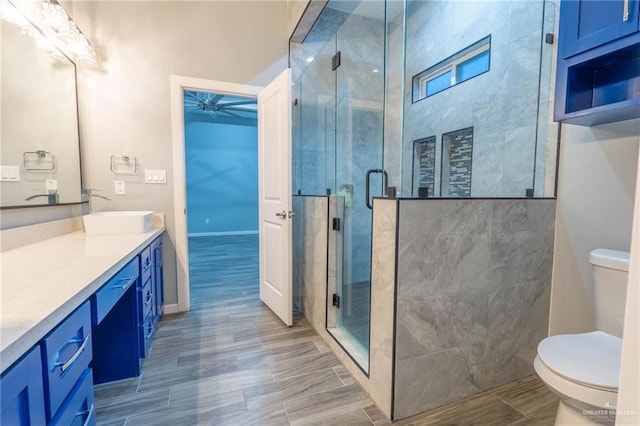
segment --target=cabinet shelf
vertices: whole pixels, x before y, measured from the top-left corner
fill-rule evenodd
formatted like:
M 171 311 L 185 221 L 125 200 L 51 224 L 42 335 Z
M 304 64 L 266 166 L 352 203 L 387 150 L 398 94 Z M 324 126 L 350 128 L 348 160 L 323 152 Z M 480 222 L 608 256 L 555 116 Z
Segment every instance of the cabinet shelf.
M 628 120 L 636 118 L 640 118 L 640 99 L 630 99 L 624 101 L 590 108 L 565 114 L 561 121 L 564 123 L 586 126 L 592 126 L 609 123 Z

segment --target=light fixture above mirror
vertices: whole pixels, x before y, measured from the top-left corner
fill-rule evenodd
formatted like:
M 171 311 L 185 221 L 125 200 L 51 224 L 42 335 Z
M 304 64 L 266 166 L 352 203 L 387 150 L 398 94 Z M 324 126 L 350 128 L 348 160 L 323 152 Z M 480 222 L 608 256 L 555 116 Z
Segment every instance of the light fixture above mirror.
M 35 39 L 38 47 L 45 49 L 57 59 L 63 59 L 60 50 L 68 56 L 77 64 L 85 66 L 95 66 L 97 63 L 95 50 L 86 37 L 57 0 L 43 0 L 41 6 L 34 8 L 33 1 L 9 0 L 0 0 L 0 19 L 15 24 L 20 28 L 22 32 Z
M 42 3 L 42 9 L 43 23 L 51 28 L 55 38 L 55 42 L 61 49 L 69 52 L 75 57 L 76 63 L 92 66 L 96 64 L 96 53 L 88 40 L 75 23 L 69 16 L 61 5 L 55 0 L 44 0 Z

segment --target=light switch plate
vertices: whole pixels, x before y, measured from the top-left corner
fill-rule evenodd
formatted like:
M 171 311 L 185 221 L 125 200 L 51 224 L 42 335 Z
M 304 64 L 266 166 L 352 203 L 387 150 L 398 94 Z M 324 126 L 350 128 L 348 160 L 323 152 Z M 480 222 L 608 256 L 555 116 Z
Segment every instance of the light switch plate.
M 5 181 L 20 182 L 20 177 L 19 166 L 0 166 L 0 181 Z
M 115 194 L 118 195 L 124 195 L 126 194 L 125 185 L 125 181 L 120 180 L 116 180 L 115 182 L 114 180 L 115 190 Z
M 166 170 L 145 170 L 145 183 L 158 184 L 165 184 L 166 182 Z

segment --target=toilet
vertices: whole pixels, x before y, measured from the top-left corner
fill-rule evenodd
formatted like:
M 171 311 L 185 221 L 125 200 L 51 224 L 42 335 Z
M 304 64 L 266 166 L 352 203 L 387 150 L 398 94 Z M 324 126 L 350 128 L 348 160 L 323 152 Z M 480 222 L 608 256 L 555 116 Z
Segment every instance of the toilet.
M 583 425 L 614 424 L 622 346 L 622 338 L 629 260 L 629 252 L 604 249 L 596 249 L 591 252 L 589 259 L 593 269 L 596 331 L 586 333 L 549 336 L 540 342 L 534 362 L 534 367 L 541 380 L 560 398 L 555 425 Z

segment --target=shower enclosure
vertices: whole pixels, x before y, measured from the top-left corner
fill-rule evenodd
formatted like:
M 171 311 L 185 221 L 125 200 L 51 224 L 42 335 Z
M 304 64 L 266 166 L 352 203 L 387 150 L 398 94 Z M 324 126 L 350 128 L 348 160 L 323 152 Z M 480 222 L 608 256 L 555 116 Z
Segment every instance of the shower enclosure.
M 326 227 L 313 232 L 326 232 L 326 289 L 322 326 L 368 377 L 370 356 L 377 343 L 371 344 L 371 317 L 372 199 L 378 196 L 423 199 L 515 199 L 555 197 L 555 170 L 558 128 L 551 120 L 553 59 L 556 5 L 542 0 L 517 2 L 445 1 L 407 0 L 402 2 L 378 0 L 359 1 L 329 0 L 302 43 L 291 43 L 290 61 L 294 76 L 293 139 L 294 195 L 326 199 Z M 428 261 L 447 261 L 443 255 Z M 395 321 L 407 312 L 396 313 Z M 421 306 L 414 313 L 420 318 Z
M 295 82 L 294 131 L 294 189 L 298 195 L 322 195 L 328 197 L 330 217 L 326 328 L 345 349 L 364 371 L 368 371 L 371 261 L 371 203 L 374 196 L 383 196 L 386 183 L 383 159 L 385 2 L 335 2 L 328 5 L 299 51 L 295 59 L 308 66 Z

